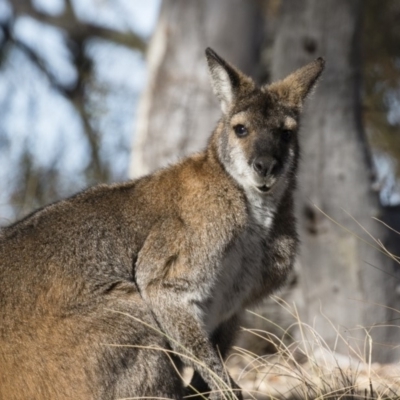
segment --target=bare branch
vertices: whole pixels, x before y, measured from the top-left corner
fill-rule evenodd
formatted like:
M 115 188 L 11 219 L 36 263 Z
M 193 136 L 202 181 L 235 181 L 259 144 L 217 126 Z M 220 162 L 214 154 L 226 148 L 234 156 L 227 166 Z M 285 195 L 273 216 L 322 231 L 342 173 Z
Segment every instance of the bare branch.
M 81 41 L 94 37 L 98 37 L 104 39 L 109 40 L 115 43 L 139 50 L 143 52 L 146 47 L 145 41 L 138 35 L 132 32 L 122 32 L 79 20 L 76 16 L 73 9 L 72 5 L 68 0 L 64 13 L 58 16 L 54 16 L 43 13 L 35 9 L 32 5 L 30 1 L 24 0 L 11 0 L 15 15 L 18 16 L 27 15 L 40 21 L 60 28 L 67 31 L 72 40 Z
M 84 93 L 85 79 L 87 75 L 83 70 L 88 61 L 84 55 L 82 42 L 78 43 L 79 50 L 75 57 L 75 64 L 78 69 L 78 80 L 74 86 L 70 88 L 61 85 L 54 76 L 47 68 L 43 60 L 28 46 L 11 35 L 9 31 L 9 27 L 2 25 L 1 28 L 7 35 L 9 42 L 13 44 L 22 51 L 30 60 L 47 78 L 52 87 L 58 92 L 70 100 L 81 120 L 84 126 L 84 133 L 89 141 L 91 154 L 91 158 L 90 168 L 93 172 L 92 180 L 97 181 L 106 181 L 108 177 L 107 172 L 101 162 L 100 156 L 100 152 L 98 135 L 92 127 L 90 123 L 90 117 L 86 110 Z M 92 71 L 86 71 L 90 75 Z

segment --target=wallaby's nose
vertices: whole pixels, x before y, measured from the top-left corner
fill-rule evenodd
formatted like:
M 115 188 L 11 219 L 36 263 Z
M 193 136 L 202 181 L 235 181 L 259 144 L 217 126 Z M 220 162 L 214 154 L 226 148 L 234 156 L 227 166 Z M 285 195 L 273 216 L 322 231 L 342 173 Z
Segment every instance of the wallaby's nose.
M 260 176 L 264 177 L 270 174 L 276 164 L 276 160 L 274 160 L 269 157 L 262 157 L 262 156 L 256 158 L 253 163 L 253 168 Z

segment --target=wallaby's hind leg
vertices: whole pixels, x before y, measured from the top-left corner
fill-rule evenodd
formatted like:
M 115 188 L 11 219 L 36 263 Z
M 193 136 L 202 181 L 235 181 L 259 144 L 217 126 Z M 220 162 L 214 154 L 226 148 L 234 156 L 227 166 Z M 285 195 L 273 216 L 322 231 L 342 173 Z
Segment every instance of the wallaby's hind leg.
M 134 398 L 146 398 L 181 399 L 183 395 L 183 382 L 180 376 L 182 369 L 182 361 L 171 353 L 171 349 L 167 338 L 161 333 L 160 329 L 154 320 L 151 312 L 138 295 L 126 293 L 116 290 L 113 294 L 118 298 L 103 307 L 103 320 L 100 325 L 113 326 L 113 330 L 107 330 L 104 351 L 101 362 L 103 366 L 105 378 L 114 377 L 107 385 L 113 387 L 111 400 Z M 107 324 L 103 323 L 107 319 Z

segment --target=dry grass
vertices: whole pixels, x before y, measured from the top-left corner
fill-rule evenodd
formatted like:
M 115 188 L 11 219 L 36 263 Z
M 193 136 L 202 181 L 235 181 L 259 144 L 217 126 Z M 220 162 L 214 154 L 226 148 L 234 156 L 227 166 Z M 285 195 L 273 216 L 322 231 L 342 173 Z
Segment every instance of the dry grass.
M 245 391 L 245 398 L 254 399 L 341 399 L 346 400 L 365 399 L 400 399 L 400 363 L 383 365 L 371 362 L 372 341 L 367 333 L 365 342 L 362 349 L 352 347 L 350 343 L 337 331 L 337 341 L 344 340 L 349 350 L 347 356 L 331 351 L 320 335 L 310 326 L 303 323 L 297 318 L 298 329 L 302 338 L 287 345 L 287 341 L 272 336 L 256 330 L 246 329 L 250 333 L 267 341 L 278 343 L 276 355 L 258 356 L 244 349 L 236 347 L 227 362 L 228 367 L 232 375 Z M 285 307 L 294 317 L 298 317 L 295 307 L 289 307 L 286 303 Z
M 400 363 L 395 365 L 383 365 L 371 363 L 371 340 L 366 342 L 362 355 L 348 343 L 349 354 L 345 356 L 331 351 L 323 340 L 314 329 L 298 320 L 297 322 L 302 338 L 287 345 L 287 341 L 258 330 L 245 329 L 247 332 L 279 345 L 275 354 L 266 356 L 258 356 L 242 348 L 236 347 L 227 361 L 227 367 L 231 375 L 242 388 L 245 399 L 266 400 L 309 400 L 313 399 L 330 400 L 340 400 L 400 399 Z M 149 350 L 158 350 L 169 354 L 174 353 L 180 355 L 184 359 L 189 357 L 194 364 L 202 362 L 189 355 L 187 351 L 181 354 L 172 351 L 149 346 Z M 221 392 L 225 394 L 227 399 L 233 399 L 232 393 L 229 388 L 221 386 Z M 185 371 L 183 378 L 186 382 L 190 382 L 190 371 Z M 287 310 L 297 316 L 295 308 L 291 308 L 286 304 Z M 344 340 L 338 332 L 338 340 Z
M 343 341 L 348 354 L 344 355 L 332 351 L 315 329 L 301 321 L 295 307 L 290 306 L 279 298 L 279 302 L 296 322 L 278 337 L 271 334 L 258 330 L 245 329 L 247 336 L 249 333 L 269 343 L 278 350 L 274 355 L 262 356 L 251 353 L 245 349 L 236 347 L 232 355 L 227 362 L 228 367 L 232 375 L 245 391 L 245 398 L 254 399 L 283 399 L 287 400 L 336 399 L 350 400 L 363 399 L 400 399 L 400 360 L 395 364 L 383 364 L 373 363 L 371 358 L 373 342 L 365 328 L 365 341 L 361 347 L 355 347 L 331 324 L 336 333 L 337 342 Z M 396 263 L 400 265 L 400 258 L 389 251 L 382 242 L 374 237 L 349 214 L 350 218 L 355 221 L 370 240 L 366 240 L 348 230 L 332 219 L 317 207 L 320 212 L 333 222 L 362 241 L 384 254 Z M 300 338 L 287 340 L 293 330 L 300 333 Z M 274 325 L 272 321 L 266 321 L 270 324 Z M 265 348 L 269 347 L 266 342 Z

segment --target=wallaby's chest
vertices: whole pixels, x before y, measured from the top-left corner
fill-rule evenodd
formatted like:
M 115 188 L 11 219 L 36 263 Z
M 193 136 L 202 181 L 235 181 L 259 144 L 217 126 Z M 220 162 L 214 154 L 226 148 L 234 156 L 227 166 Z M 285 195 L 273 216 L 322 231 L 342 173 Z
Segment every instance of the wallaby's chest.
M 240 235 L 235 239 L 224 253 L 219 266 L 220 273 L 216 288 L 212 295 L 212 300 L 208 311 L 206 324 L 207 328 L 210 332 L 216 328 L 220 322 L 228 319 L 242 309 L 252 296 L 254 292 L 258 292 L 265 284 L 265 280 L 268 275 L 269 266 L 266 258 L 267 244 L 273 224 L 275 211 L 272 206 L 260 208 L 260 207 L 250 209 L 249 223 Z

